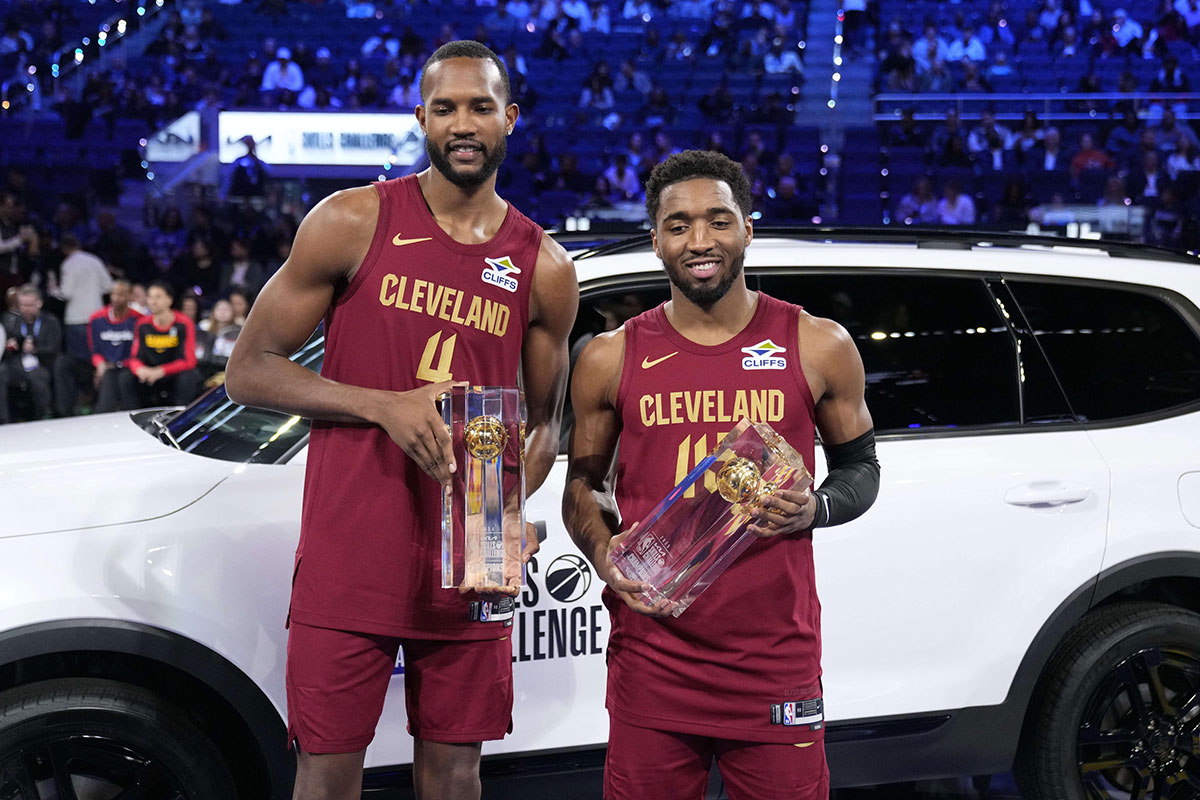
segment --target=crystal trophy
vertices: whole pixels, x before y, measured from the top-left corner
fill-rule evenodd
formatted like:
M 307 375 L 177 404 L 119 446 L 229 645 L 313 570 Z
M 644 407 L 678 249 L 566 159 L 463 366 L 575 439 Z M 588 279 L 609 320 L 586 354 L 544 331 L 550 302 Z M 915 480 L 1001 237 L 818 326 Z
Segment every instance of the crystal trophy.
M 766 423 L 751 423 L 744 418 L 723 439 L 718 446 L 655 507 L 610 555 L 612 561 L 627 579 L 649 583 L 650 589 L 638 596 L 648 606 L 665 599 L 672 605 L 671 614 L 677 618 L 757 537 L 746 528 L 754 521 L 753 513 L 767 497 L 779 490 L 803 491 L 814 482 L 800 455 Z
M 456 469 L 442 499 L 442 588 L 474 587 L 478 589 L 516 585 L 524 580 L 525 515 L 524 439 L 526 418 L 523 393 L 517 388 L 481 386 L 457 386 L 440 396 L 442 418 L 450 432 Z

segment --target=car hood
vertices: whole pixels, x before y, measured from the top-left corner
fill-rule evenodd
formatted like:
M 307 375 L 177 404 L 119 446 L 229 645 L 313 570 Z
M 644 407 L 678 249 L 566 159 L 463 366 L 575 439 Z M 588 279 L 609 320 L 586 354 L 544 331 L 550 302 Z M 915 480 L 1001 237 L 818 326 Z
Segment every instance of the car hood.
M 237 464 L 182 453 L 139 428 L 127 412 L 0 426 L 0 496 L 6 500 L 0 519 L 0 537 L 115 525 L 168 515 L 197 500 L 232 472 Z

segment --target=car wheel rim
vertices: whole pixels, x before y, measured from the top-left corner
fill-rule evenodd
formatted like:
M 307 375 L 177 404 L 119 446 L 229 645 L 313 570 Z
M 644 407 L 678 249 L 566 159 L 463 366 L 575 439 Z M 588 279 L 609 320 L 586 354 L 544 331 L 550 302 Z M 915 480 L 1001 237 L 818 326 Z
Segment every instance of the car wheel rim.
M 1200 694 L 1200 653 L 1180 648 L 1156 647 L 1145 649 L 1120 662 L 1104 678 L 1088 700 L 1078 733 L 1077 750 L 1080 775 L 1086 796 L 1094 800 L 1140 799 L 1171 800 L 1200 796 Z
M 0 767 L 0 800 L 38 800 L 47 796 L 64 800 L 112 800 L 117 797 L 141 800 L 181 800 L 185 797 L 174 775 L 158 760 L 102 735 L 75 733 L 40 738 L 25 742 L 4 754 Z

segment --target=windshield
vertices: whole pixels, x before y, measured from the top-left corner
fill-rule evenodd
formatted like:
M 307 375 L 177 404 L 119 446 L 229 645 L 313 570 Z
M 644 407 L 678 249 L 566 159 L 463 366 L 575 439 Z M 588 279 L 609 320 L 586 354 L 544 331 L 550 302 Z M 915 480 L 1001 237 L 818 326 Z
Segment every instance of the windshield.
M 307 439 L 310 427 L 309 420 L 272 411 L 239 405 L 229 399 L 223 385 L 209 391 L 174 416 L 165 426 L 182 451 L 206 457 L 241 463 L 275 463 Z M 324 353 L 324 336 L 319 333 L 292 356 L 292 360 L 314 371 L 319 371 Z

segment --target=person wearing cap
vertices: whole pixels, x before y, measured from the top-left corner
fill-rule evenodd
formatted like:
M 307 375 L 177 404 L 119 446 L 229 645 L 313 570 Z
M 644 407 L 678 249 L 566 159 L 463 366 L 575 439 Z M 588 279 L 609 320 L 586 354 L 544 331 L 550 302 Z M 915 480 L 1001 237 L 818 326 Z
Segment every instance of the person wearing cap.
M 291 51 L 286 47 L 280 47 L 276 50 L 275 59 L 264 68 L 261 90 L 265 93 L 278 93 L 281 102 L 286 102 L 286 97 L 290 96 L 294 98 L 305 86 L 305 80 L 301 67 L 291 60 Z

